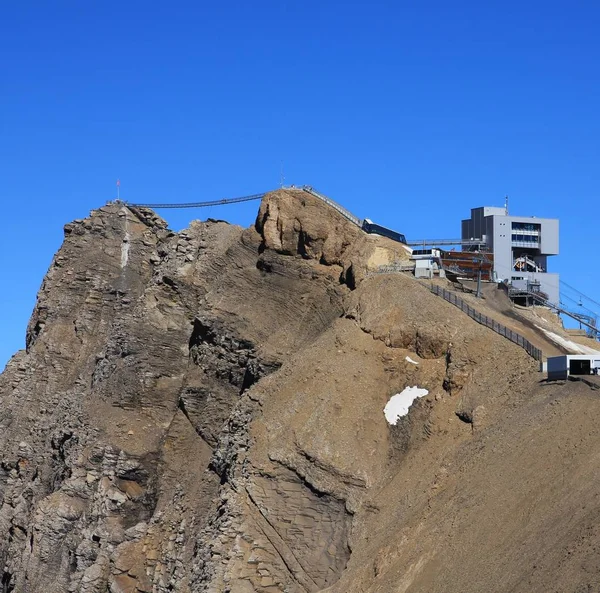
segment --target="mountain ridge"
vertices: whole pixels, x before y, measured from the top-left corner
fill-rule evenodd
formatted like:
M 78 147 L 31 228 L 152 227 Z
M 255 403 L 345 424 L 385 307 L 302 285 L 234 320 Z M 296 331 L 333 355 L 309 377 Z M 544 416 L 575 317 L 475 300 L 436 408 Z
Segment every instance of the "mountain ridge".
M 383 237 L 369 236 L 311 196 L 280 189 L 263 197 L 255 226 L 245 229 L 222 222 L 194 222 L 176 234 L 153 211 L 112 203 L 65 227 L 65 240 L 43 282 L 27 332 L 27 350 L 14 355 L 1 376 L 0 549 L 3 591 L 26 592 L 287 592 L 375 593 L 464 591 L 594 591 L 600 583 L 593 559 L 598 538 L 594 525 L 600 491 L 591 478 L 600 460 L 597 400 L 586 384 L 545 385 L 534 362 L 522 349 L 463 315 L 416 279 L 403 274 L 373 274 L 380 265 L 409 258 L 405 248 Z M 386 422 L 382 409 L 392 395 L 414 385 L 429 390 L 394 427 Z

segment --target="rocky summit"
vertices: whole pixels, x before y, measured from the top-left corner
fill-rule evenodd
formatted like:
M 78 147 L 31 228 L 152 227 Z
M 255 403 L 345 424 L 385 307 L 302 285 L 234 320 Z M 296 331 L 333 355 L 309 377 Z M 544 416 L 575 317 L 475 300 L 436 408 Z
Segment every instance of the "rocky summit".
M 26 350 L 15 354 L 0 377 L 0 592 L 5 593 L 284 593 L 482 593 L 594 593 L 600 591 L 600 481 L 600 401 L 592 386 L 582 382 L 545 384 L 535 362 L 522 348 L 473 320 L 431 291 L 429 283 L 402 273 L 375 273 L 385 264 L 409 259 L 407 248 L 389 239 L 367 234 L 325 204 L 302 191 L 280 190 L 264 196 L 254 227 L 244 229 L 218 221 L 195 222 L 177 234 L 153 211 L 113 202 L 65 226 L 65 239 L 43 282 L 27 331 Z M 417 386 L 420 396 L 393 423 L 383 413 L 391 398 Z

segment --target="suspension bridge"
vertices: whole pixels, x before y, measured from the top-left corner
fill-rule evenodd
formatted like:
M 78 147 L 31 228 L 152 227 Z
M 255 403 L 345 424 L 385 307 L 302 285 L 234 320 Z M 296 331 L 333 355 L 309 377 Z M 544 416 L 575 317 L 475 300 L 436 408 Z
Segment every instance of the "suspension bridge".
M 166 208 L 170 209 L 187 208 L 198 208 L 225 205 L 233 204 L 262 199 L 268 192 L 264 192 L 246 196 L 199 202 L 179 203 L 139 203 L 123 202 L 130 207 L 160 209 Z M 330 198 L 319 192 L 310 186 L 305 185 L 300 187 L 284 187 L 281 189 L 301 191 L 305 192 L 322 201 L 335 210 L 355 225 L 362 227 L 363 221 L 357 217 L 341 205 Z
M 266 192 L 265 193 L 255 194 L 247 196 L 208 201 L 184 203 L 133 203 L 125 201 L 124 204 L 129 207 L 141 208 L 162 209 L 198 208 L 232 204 L 262 199 Z
M 327 196 L 319 192 L 312 187 L 307 185 L 299 186 L 283 187 L 284 190 L 301 191 L 306 193 L 320 200 L 339 213 L 350 222 L 368 233 L 379 234 L 387 237 L 393 240 L 406 244 L 406 239 L 403 235 L 385 227 L 378 225 L 367 219 L 360 219 L 340 204 Z M 245 196 L 200 202 L 176 203 L 143 203 L 123 202 L 126 206 L 134 208 L 168 209 L 191 208 L 198 208 L 233 204 L 263 199 L 267 192 Z M 118 198 L 117 201 L 122 202 Z

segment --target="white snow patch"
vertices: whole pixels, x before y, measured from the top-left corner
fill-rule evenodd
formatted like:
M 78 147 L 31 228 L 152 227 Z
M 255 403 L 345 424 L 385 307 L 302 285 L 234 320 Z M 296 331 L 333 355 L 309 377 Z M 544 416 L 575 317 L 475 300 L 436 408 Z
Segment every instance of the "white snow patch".
M 121 247 L 121 257 L 120 264 L 122 269 L 126 267 L 128 260 L 130 245 L 130 237 L 128 229 L 127 210 L 123 207 L 120 212 L 125 218 L 125 232 Z
M 406 361 L 415 365 L 416 365 L 420 364 L 416 361 L 415 361 L 408 356 L 406 356 L 405 359 Z
M 417 387 L 417 386 L 405 388 L 402 392 L 392 396 L 384 408 L 384 415 L 389 424 L 396 425 L 399 418 L 407 415 L 410 407 L 414 400 L 424 396 L 429 393 L 427 389 Z
M 537 324 L 536 327 L 549 337 L 553 342 L 564 347 L 571 351 L 570 354 L 598 354 L 600 351 L 591 348 L 587 346 L 576 343 L 564 337 L 545 329 Z
M 125 268 L 127 264 L 130 245 L 129 238 L 130 240 L 129 233 L 126 233 L 121 246 L 121 268 Z

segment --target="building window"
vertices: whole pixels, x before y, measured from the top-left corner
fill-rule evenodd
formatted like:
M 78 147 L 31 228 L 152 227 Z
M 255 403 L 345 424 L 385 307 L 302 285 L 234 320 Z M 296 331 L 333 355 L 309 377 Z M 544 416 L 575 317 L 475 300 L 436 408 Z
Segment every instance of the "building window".
M 517 222 L 512 222 L 512 231 L 518 231 L 522 232 L 527 231 L 539 232 L 540 228 L 540 224 L 527 223 Z

